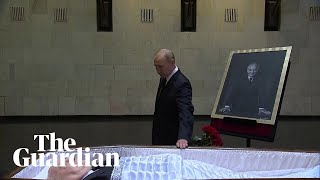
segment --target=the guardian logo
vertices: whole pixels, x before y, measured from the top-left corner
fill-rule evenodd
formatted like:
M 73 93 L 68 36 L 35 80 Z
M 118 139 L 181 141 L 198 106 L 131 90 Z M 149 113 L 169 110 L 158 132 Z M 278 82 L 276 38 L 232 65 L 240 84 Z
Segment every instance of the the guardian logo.
M 29 148 L 20 148 L 16 150 L 13 154 L 13 161 L 17 166 L 21 167 L 25 167 L 29 165 L 42 167 L 47 166 L 56 166 L 66 167 L 66 161 L 68 161 L 71 166 L 91 166 L 95 167 L 100 166 L 100 167 L 109 166 L 107 167 L 115 166 L 119 166 L 119 160 L 120 158 L 118 153 L 104 153 L 106 154 L 98 153 L 90 153 L 90 148 L 88 147 L 84 148 L 80 147 L 81 148 L 70 149 L 70 146 L 76 146 L 76 141 L 72 138 L 68 138 L 65 140 L 56 137 L 54 132 L 47 135 L 34 135 L 34 140 L 38 140 L 38 148 L 37 153 L 29 153 Z M 48 140 L 50 145 L 50 149 L 46 151 L 44 148 L 46 139 Z M 31 157 L 21 157 L 21 153 L 23 151 Z M 22 159 L 22 163 L 20 160 L 20 157 Z M 56 141 L 57 143 L 57 149 L 56 146 Z M 51 157 L 52 158 L 46 158 Z

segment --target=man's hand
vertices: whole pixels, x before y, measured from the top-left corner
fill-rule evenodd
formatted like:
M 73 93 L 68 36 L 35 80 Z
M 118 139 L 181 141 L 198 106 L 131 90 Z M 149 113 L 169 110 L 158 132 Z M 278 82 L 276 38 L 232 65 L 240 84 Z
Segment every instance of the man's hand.
M 91 167 L 92 166 L 83 166 L 75 167 L 71 166 L 69 162 L 67 161 L 65 162 L 66 166 L 64 167 L 50 167 L 49 171 L 48 172 L 48 180 L 80 180 L 90 171 Z
M 230 106 L 226 106 L 224 107 L 218 110 L 220 111 L 218 112 L 227 113 L 231 111 Z
M 270 115 L 272 113 L 264 108 L 259 108 L 259 115 L 262 114 L 266 115 Z
M 188 141 L 184 139 L 179 139 L 176 143 L 177 148 L 184 149 L 188 147 Z

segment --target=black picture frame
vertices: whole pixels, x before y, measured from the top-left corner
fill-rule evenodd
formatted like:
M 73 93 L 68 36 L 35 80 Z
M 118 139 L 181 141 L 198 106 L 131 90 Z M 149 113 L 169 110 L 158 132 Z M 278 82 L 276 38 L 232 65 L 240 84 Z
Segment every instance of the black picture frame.
M 281 0 L 265 0 L 265 12 L 264 29 L 266 31 L 278 31 L 280 30 L 281 16 Z
M 181 0 L 181 32 L 196 32 L 196 23 L 197 5 L 197 0 Z
M 235 120 L 252 120 L 258 123 L 263 124 L 274 125 L 277 117 L 287 72 L 288 68 L 290 55 L 292 47 L 287 47 L 267 48 L 261 49 L 239 50 L 231 51 L 228 61 L 212 112 L 211 117 L 214 118 L 225 119 L 231 118 Z M 248 72 L 255 68 L 255 73 Z M 253 82 L 250 77 L 248 77 L 253 75 Z
M 97 31 L 100 32 L 112 32 L 113 30 L 113 25 L 112 8 L 112 0 L 96 0 L 97 8 Z

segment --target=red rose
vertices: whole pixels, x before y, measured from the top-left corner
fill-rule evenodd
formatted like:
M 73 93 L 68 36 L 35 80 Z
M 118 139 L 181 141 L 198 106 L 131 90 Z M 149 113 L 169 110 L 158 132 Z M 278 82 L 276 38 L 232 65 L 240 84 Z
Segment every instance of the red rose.
M 203 131 L 209 135 L 212 143 L 212 145 L 217 146 L 223 146 L 223 145 L 219 132 L 213 127 L 209 125 L 205 125 L 207 126 L 203 126 L 202 129 Z

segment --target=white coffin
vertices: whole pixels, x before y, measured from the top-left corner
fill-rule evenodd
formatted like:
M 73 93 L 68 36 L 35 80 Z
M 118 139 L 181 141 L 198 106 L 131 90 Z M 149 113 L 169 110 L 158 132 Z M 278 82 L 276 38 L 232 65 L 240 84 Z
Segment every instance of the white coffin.
M 174 147 L 158 147 L 124 146 L 104 146 L 102 147 L 92 147 L 90 153 L 100 152 L 98 153 L 108 153 L 117 152 L 121 157 L 138 156 L 146 156 L 160 154 L 174 154 L 181 155 L 183 160 L 196 160 L 236 172 L 247 172 L 266 171 L 271 173 L 269 177 L 273 177 L 272 172 L 286 171 L 290 172 L 296 169 L 305 170 L 314 169 L 319 170 L 319 178 L 320 176 L 320 152 L 294 152 L 284 151 L 268 150 L 246 149 L 224 148 L 193 148 L 191 147 L 187 149 L 181 150 Z M 42 171 L 44 167 L 38 167 L 28 166 L 13 176 L 13 178 L 32 178 L 38 175 L 38 173 Z M 269 178 L 268 176 L 262 178 Z

